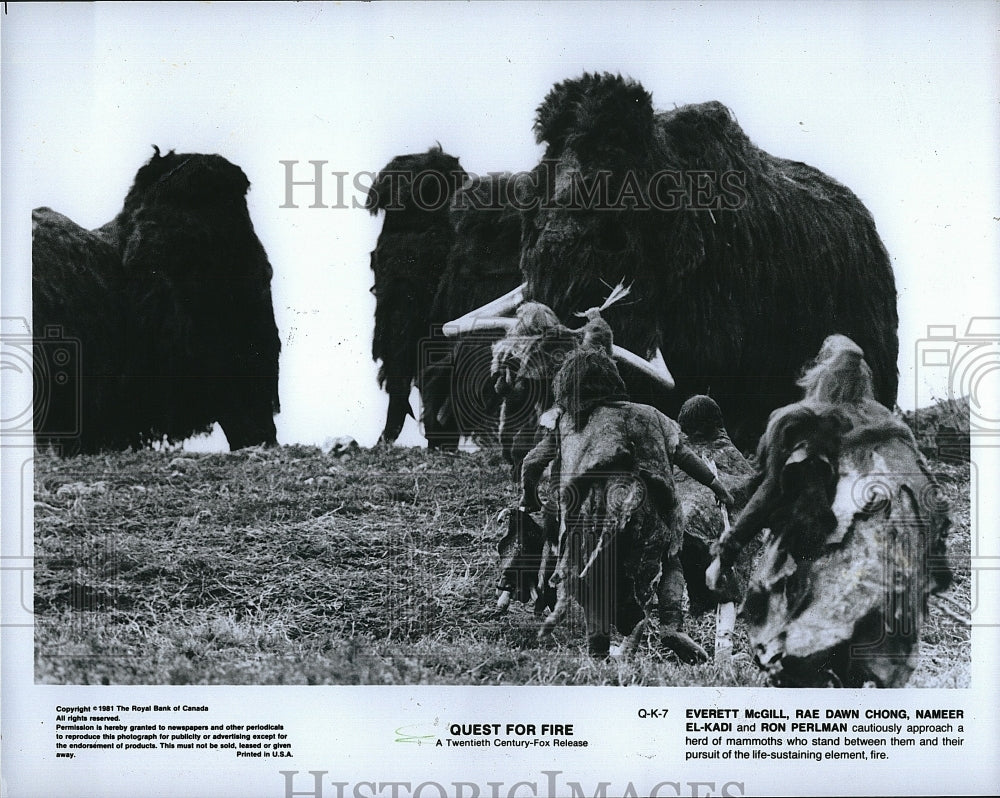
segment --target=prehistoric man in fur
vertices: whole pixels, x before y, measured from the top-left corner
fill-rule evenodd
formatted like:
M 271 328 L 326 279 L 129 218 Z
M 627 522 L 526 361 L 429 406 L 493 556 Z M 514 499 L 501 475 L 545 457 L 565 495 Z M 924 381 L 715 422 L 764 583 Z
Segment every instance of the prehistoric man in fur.
M 715 548 L 716 559 L 706 573 L 707 585 L 719 595 L 733 600 L 731 568 L 741 548 L 765 527 L 770 529 L 763 556 L 751 581 L 743 607 L 756 660 L 775 684 L 790 686 L 903 686 L 915 667 L 920 627 L 929 594 L 946 589 L 952 576 L 945 557 L 944 539 L 950 522 L 933 477 L 917 449 L 910 428 L 874 399 L 872 376 L 860 347 L 844 335 L 831 335 L 798 383 L 805 398 L 772 413 L 758 450 L 758 486 L 731 531 L 720 538 Z
M 687 662 L 707 659 L 704 649 L 682 632 L 684 579 L 679 556 L 682 542 L 672 470 L 676 465 L 713 490 L 720 501 L 732 505 L 732 496 L 701 459 L 683 445 L 679 425 L 652 407 L 630 402 L 615 364 L 601 346 L 585 346 L 570 353 L 556 376 L 554 387 L 556 413 L 541 441 L 527 455 L 522 466 L 522 506 L 528 510 L 540 507 L 537 486 L 544 469 L 553 462 L 551 484 L 558 486 L 560 522 L 557 567 L 553 578 L 558 584 L 558 602 L 538 634 L 547 637 L 565 612 L 572 597 L 584 608 L 590 652 L 601 657 L 609 653 L 611 624 L 628 637 L 630 648 L 638 641 L 655 589 L 658 593 L 662 642 Z

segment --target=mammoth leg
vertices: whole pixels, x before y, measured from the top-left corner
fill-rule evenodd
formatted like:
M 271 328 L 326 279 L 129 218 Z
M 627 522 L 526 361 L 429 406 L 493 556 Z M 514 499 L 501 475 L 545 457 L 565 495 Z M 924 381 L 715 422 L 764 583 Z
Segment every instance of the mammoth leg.
M 437 430 L 426 435 L 429 450 L 437 450 L 449 452 L 457 452 L 460 441 L 460 436 L 455 432 L 450 430 L 446 431 Z
M 273 416 L 275 404 L 271 397 L 274 393 L 273 381 L 269 380 L 235 378 L 220 386 L 220 390 L 235 394 L 229 404 L 219 415 L 217 419 L 225 434 L 231 450 L 262 444 L 266 446 L 276 446 L 276 430 Z
M 219 423 L 225 434 L 231 451 L 255 445 L 276 446 L 276 432 L 273 418 L 268 417 L 266 421 L 262 419 L 256 421 L 240 418 L 220 418 Z
M 428 449 L 440 449 L 454 452 L 458 447 L 460 437 L 451 394 L 454 378 L 452 362 L 454 355 L 450 354 L 446 357 L 442 356 L 440 361 L 430 364 L 422 364 L 423 370 L 419 384 L 422 407 L 422 418 L 423 432 L 428 444 Z
M 411 383 L 411 377 L 393 376 L 388 376 L 385 381 L 386 390 L 389 396 L 389 404 L 387 412 L 385 426 L 379 440 L 385 443 L 392 443 L 397 439 L 402 430 L 407 415 L 414 416 L 408 400 Z
M 674 553 L 665 558 L 658 592 L 661 639 L 662 644 L 675 652 L 682 661 L 691 663 L 708 661 L 707 651 L 682 631 L 683 621 L 683 612 L 682 603 L 685 586 L 683 570 L 678 554 Z
M 422 391 L 422 398 L 425 404 L 423 416 L 424 434 L 428 444 L 428 450 L 440 449 L 446 451 L 456 451 L 460 441 L 460 435 L 452 412 L 451 401 L 450 397 L 433 396 L 429 397 Z
M 716 601 L 712 594 L 708 589 L 705 582 L 705 573 L 713 558 L 710 553 L 708 543 L 704 540 L 694 535 L 685 534 L 682 552 L 680 556 L 688 595 L 690 612 L 694 615 L 699 615 L 715 607 Z

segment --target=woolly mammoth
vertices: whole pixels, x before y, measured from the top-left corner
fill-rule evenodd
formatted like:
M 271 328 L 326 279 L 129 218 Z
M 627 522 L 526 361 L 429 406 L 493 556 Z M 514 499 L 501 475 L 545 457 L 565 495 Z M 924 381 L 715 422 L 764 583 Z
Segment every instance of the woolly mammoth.
M 371 256 L 376 304 L 372 356 L 381 362 L 378 379 L 390 397 L 381 441 L 392 442 L 398 437 L 407 415 L 415 416 L 408 397 L 414 381 L 419 386 L 424 406 L 422 419 L 429 444 L 454 447 L 460 436 L 488 428 L 496 410 L 484 375 L 483 360 L 489 361 L 489 346 L 500 334 L 487 335 L 485 341 L 452 342 L 439 334 L 440 325 L 520 283 L 519 265 L 520 216 L 506 204 L 502 175 L 476 179 L 464 185 L 469 177 L 455 158 L 436 147 L 425 153 L 397 156 L 378 175 L 369 193 L 368 208 L 373 215 L 384 210 L 383 227 Z
M 452 340 L 440 332 L 444 323 L 513 289 L 520 284 L 519 253 L 521 229 L 520 213 L 509 204 L 507 192 L 510 174 L 494 174 L 475 178 L 454 195 L 450 214 L 454 238 L 431 312 L 433 334 L 421 357 L 420 382 L 424 433 L 432 447 L 455 448 L 463 435 L 494 441 L 497 432 L 500 398 L 495 391 L 490 369 L 492 347 L 502 331 L 473 331 Z
M 695 393 L 710 394 L 720 405 L 738 446 L 752 448 L 771 410 L 795 399 L 794 379 L 801 365 L 833 331 L 849 335 L 868 352 L 878 400 L 890 408 L 896 399 L 898 339 L 895 283 L 889 259 L 868 210 L 850 190 L 813 167 L 770 155 L 753 145 L 725 106 L 713 101 L 655 114 L 650 95 L 636 82 L 607 74 L 588 74 L 555 85 L 538 109 L 534 132 L 546 149 L 541 163 L 520 181 L 525 210 L 520 262 L 526 283 L 521 298 L 545 303 L 567 324 L 575 311 L 598 304 L 610 284 L 633 285 L 632 300 L 606 312 L 617 343 L 648 358 L 658 347 L 678 386 L 668 409 L 673 416 L 683 399 Z
M 220 423 L 232 448 L 277 442 L 273 416 L 279 410 L 278 375 L 279 340 L 271 302 L 272 268 L 250 220 L 245 198 L 250 183 L 241 169 L 217 155 L 167 153 L 157 152 L 138 172 L 118 217 L 92 232 L 46 207 L 33 211 L 33 322 L 37 337 L 35 393 L 35 430 L 38 443 L 56 443 L 66 452 L 138 447 L 165 440 L 177 442 Z M 57 341 L 66 341 L 72 360 L 63 371 L 68 380 L 57 385 L 44 377 L 44 365 Z

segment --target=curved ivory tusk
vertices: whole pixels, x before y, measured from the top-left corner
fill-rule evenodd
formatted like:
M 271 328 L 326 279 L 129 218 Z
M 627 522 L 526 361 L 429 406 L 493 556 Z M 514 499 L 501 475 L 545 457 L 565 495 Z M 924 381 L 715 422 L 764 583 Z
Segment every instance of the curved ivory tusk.
M 467 314 L 458 319 L 445 323 L 442 328 L 444 335 L 448 337 L 455 337 L 459 335 L 475 331 L 482 332 L 493 330 L 502 330 L 506 331 L 512 328 L 517 320 L 511 317 L 489 316 L 475 316 Z
M 613 345 L 613 354 L 615 359 L 626 363 L 643 373 L 667 390 L 673 390 L 675 386 L 674 379 L 667 368 L 659 351 L 652 361 L 647 361 L 634 353 L 617 345 Z
M 444 325 L 444 335 L 453 337 L 461 333 L 470 331 L 474 328 L 468 324 L 477 319 L 489 319 L 511 315 L 523 301 L 527 283 L 522 284 L 500 297 L 488 303 L 465 314 L 459 318 Z M 485 328 L 480 324 L 475 324 L 475 329 L 479 330 L 492 328 L 497 329 L 496 324 Z
M 648 362 L 652 365 L 654 369 L 660 370 L 663 375 L 673 384 L 674 382 L 673 378 L 664 360 L 661 350 L 657 346 L 653 357 Z
M 511 315 L 523 301 L 527 283 L 523 283 L 502 296 L 464 315 L 467 316 L 498 316 Z
M 445 336 L 454 337 L 475 331 L 483 332 L 499 330 L 508 331 L 515 325 L 516 321 L 511 315 L 523 300 L 526 282 L 504 295 L 443 325 L 442 330 Z M 629 364 L 659 384 L 666 390 L 674 390 L 675 382 L 664 361 L 662 354 L 658 347 L 651 361 L 646 361 L 637 355 L 615 344 L 613 348 L 615 358 Z
M 497 602 L 497 608 L 501 611 L 506 611 L 509 607 L 511 598 L 509 590 L 503 590 L 500 595 Z

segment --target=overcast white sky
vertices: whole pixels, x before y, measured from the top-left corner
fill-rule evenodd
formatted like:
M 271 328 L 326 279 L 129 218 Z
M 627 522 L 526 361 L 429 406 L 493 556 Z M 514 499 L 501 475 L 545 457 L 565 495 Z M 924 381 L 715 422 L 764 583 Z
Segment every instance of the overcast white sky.
M 248 199 L 254 224 L 274 267 L 274 310 L 282 340 L 280 442 L 317 443 L 347 433 L 366 446 L 377 440 L 386 407 L 370 357 L 373 304 L 368 256 L 382 223 L 361 210 L 312 209 L 309 189 L 295 190 L 300 209 L 284 209 L 284 160 L 300 160 L 302 180 L 311 176 L 308 160 L 326 160 L 328 171 L 377 170 L 396 154 L 423 150 L 437 140 L 472 172 L 529 169 L 540 156 L 531 129 L 535 109 L 553 83 L 589 70 L 619 72 L 643 82 L 658 108 L 713 99 L 728 104 L 751 139 L 769 152 L 814 164 L 853 189 L 871 210 L 896 268 L 900 314 L 900 405 L 948 393 L 947 369 L 915 368 L 916 348 L 928 325 L 955 325 L 962 334 L 971 316 L 997 316 L 1000 213 L 999 6 L 992 3 L 619 3 L 615 4 L 176 4 L 10 4 L 2 21 L 3 315 L 30 317 L 30 208 L 46 204 L 91 228 L 115 216 L 135 172 L 157 145 L 166 150 L 218 152 L 243 168 L 253 185 Z M 415 424 L 409 420 L 401 443 L 423 443 Z

